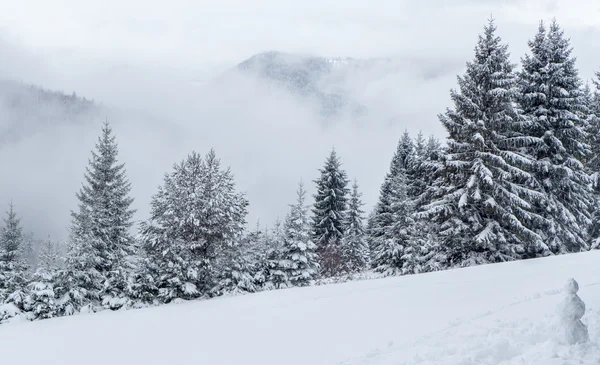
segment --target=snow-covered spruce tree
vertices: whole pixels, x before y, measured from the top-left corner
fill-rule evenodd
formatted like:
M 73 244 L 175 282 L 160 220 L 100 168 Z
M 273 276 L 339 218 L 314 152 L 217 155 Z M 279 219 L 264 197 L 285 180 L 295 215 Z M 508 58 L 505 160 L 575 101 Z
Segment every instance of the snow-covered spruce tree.
M 48 270 L 57 270 L 61 268 L 63 264 L 63 258 L 60 243 L 48 237 L 43 242 L 39 248 L 39 252 L 38 267 Z
M 544 198 L 537 200 L 535 212 L 546 219 L 547 225 L 531 226 L 544 240 L 545 244 L 553 253 L 572 252 L 589 249 L 589 244 L 586 240 L 587 231 L 591 222 L 590 213 L 592 198 L 590 180 L 581 161 L 587 157 L 590 153 L 586 131 L 586 120 L 580 116 L 586 113 L 584 98 L 570 43 L 557 23 L 553 21 L 548 32 L 541 22 L 535 40 L 529 42 L 530 53 L 522 59 L 523 69 L 520 75 L 521 93 L 520 104 L 530 123 L 527 134 L 543 142 L 529 148 L 528 153 L 532 155 L 536 161 L 535 165 L 530 169 L 538 181 L 542 182 Z
M 98 253 L 92 244 L 91 229 L 91 218 L 84 218 L 87 213 L 81 203 L 78 218 L 78 225 L 72 224 L 64 267 L 58 272 L 55 288 L 57 299 L 58 312 L 60 316 L 71 315 L 81 311 L 87 312 L 97 310 L 100 306 L 100 294 L 105 278 L 96 265 Z
M 437 225 L 431 223 L 428 217 L 418 215 L 423 207 L 431 203 L 438 194 L 435 183 L 443 169 L 443 160 L 444 152 L 439 141 L 435 136 L 431 135 L 428 139 L 425 148 L 425 153 L 424 157 L 420 159 L 416 171 L 421 184 L 420 189 L 415 192 L 414 205 L 415 214 L 413 215 L 414 223 L 413 237 L 405 255 L 406 262 L 403 266 L 405 273 L 415 273 L 435 271 L 441 270 L 445 268 L 446 259 L 437 237 Z
M 379 242 L 375 247 L 372 265 L 375 271 L 383 273 L 386 275 L 400 275 L 405 273 L 404 267 L 406 264 L 405 254 L 410 254 L 411 241 L 413 237 L 414 222 L 412 215 L 414 211 L 413 202 L 408 196 L 408 187 L 406 173 L 400 172 L 393 177 L 390 183 L 390 189 L 392 225 L 388 227 L 384 235 L 379 237 Z
M 54 289 L 54 285 L 59 267 L 61 266 L 61 255 L 58 243 L 52 240 L 48 237 L 42 244 L 39 250 L 39 265 L 27 287 L 27 295 L 24 304 L 24 308 L 28 313 L 28 318 L 32 320 L 50 318 L 57 316 L 58 312 L 58 308 Z
M 341 161 L 333 149 L 320 172 L 320 178 L 314 181 L 317 187 L 317 192 L 315 196 L 315 202 L 312 211 L 312 240 L 317 246 L 322 276 L 334 276 L 340 273 L 343 267 L 341 252 L 341 241 L 344 235 L 347 204 L 347 196 L 349 192 L 346 172 L 341 167 Z
M 590 88 L 586 88 L 586 105 L 589 112 L 587 118 L 587 128 L 588 142 L 590 146 L 591 152 L 590 156 L 586 159 L 585 164 L 587 171 L 590 176 L 592 181 L 593 198 L 592 211 L 592 222 L 588 231 L 589 239 L 592 248 L 596 249 L 600 247 L 600 92 L 600 83 L 594 81 L 596 90 L 592 91 Z M 600 79 L 600 73 L 596 73 L 597 78 Z
M 435 180 L 437 172 L 441 169 L 441 156 L 443 152 L 439 140 L 433 135 L 429 137 L 426 142 L 421 133 L 419 133 L 416 138 L 414 152 L 409 157 L 406 163 L 406 170 L 408 181 L 408 198 L 414 201 L 414 208 L 418 210 L 423 205 L 427 203 L 427 198 L 428 189 Z
M 266 237 L 267 249 L 272 252 L 277 250 L 283 245 L 284 233 L 284 225 L 280 218 L 277 217 L 270 232 Z
M 216 284 L 211 290 L 210 296 L 218 296 L 228 294 L 252 293 L 260 290 L 260 279 L 257 275 L 259 270 L 258 263 L 259 253 L 256 246 L 252 246 L 250 242 L 241 238 L 238 244 L 231 246 L 225 246 L 222 253 L 214 264 L 217 269 Z
M 19 310 L 23 309 L 24 290 L 26 285 L 26 274 L 27 268 L 20 254 L 23 241 L 23 235 L 20 220 L 11 201 L 8 210 L 4 219 L 4 225 L 0 232 L 0 303 L 5 302 L 11 303 L 16 306 Z
M 174 165 L 172 173 L 165 175 L 164 183 L 152 200 L 150 220 L 141 225 L 141 243 L 143 255 L 133 289 L 136 299 L 147 302 L 151 298 L 157 298 L 162 302 L 169 302 L 175 299 L 193 299 L 209 295 L 223 274 L 215 264 L 231 251 L 227 248 L 236 245 L 244 230 L 248 202 L 243 194 L 236 192 L 233 175 L 229 169 L 221 169 L 220 161 L 212 149 L 204 159 L 198 154 L 194 152 L 179 164 Z
M 56 279 L 56 270 L 51 270 L 42 268 L 38 268 L 33 275 L 31 280 L 27 286 L 26 295 L 23 306 L 24 310 L 28 313 L 27 318 L 31 320 L 44 319 L 56 317 L 58 313 L 58 308 L 54 288 L 54 282 Z
M 266 231 L 267 233 L 265 237 L 266 263 L 266 268 L 265 273 L 266 281 L 263 287 L 266 290 L 271 290 L 288 286 L 288 280 L 283 271 L 279 270 L 279 261 L 281 258 L 283 250 L 284 238 L 284 228 L 279 216 L 275 221 L 272 229 Z
M 429 223 L 428 219 L 418 218 L 414 213 L 418 211 L 426 204 L 430 203 L 428 191 L 433 182 L 440 167 L 439 154 L 439 142 L 433 136 L 426 142 L 420 131 L 414 140 L 414 151 L 407 156 L 405 164 L 407 205 L 411 210 L 409 218 L 404 218 L 404 222 L 394 222 L 403 226 L 403 234 L 408 235 L 405 239 L 402 268 L 401 273 L 406 274 L 418 273 L 424 271 L 431 271 L 436 269 L 435 265 L 430 265 L 430 257 L 437 246 L 435 239 L 435 230 Z
M 415 153 L 415 144 L 412 138 L 409 133 L 405 130 L 402 135 L 399 141 L 396 153 L 393 158 L 392 164 L 390 170 L 390 174 L 395 175 L 404 172 L 404 173 L 408 170 L 410 165 L 410 161 L 412 157 Z
M 436 181 L 442 170 L 443 165 L 442 163 L 445 151 L 443 149 L 440 142 L 435 136 L 431 135 L 426 142 L 422 153 L 415 153 L 415 157 L 411 159 L 408 170 L 410 178 L 415 181 L 409 182 L 409 197 L 414 201 L 416 210 L 419 210 L 422 206 L 431 202 L 432 196 L 431 186 Z
M 19 251 L 19 255 L 22 259 L 23 263 L 26 265 L 29 270 L 34 270 L 38 265 L 38 254 L 36 251 L 36 242 L 35 235 L 31 232 L 22 235 L 23 239 Z
M 426 158 L 427 150 L 427 142 L 424 137 L 422 131 L 419 131 L 413 142 L 414 146 L 414 155 L 418 156 L 422 159 Z
M 297 192 L 297 200 L 295 204 L 290 206 L 290 211 L 286 218 L 283 229 L 283 243 L 279 250 L 278 254 L 271 271 L 273 285 L 277 288 L 282 288 L 296 286 L 304 286 L 309 285 L 311 281 L 315 279 L 318 274 L 319 267 L 318 258 L 316 252 L 316 245 L 311 241 L 309 229 L 310 229 L 308 213 L 308 209 L 305 204 L 305 200 L 306 192 L 302 183 L 300 181 Z
M 414 150 L 407 162 L 407 166 L 409 190 L 408 192 L 409 198 L 415 200 L 427 189 L 427 178 L 429 177 L 428 172 L 423 166 L 426 162 L 427 156 L 427 144 L 421 132 L 419 132 L 414 140 Z
M 248 249 L 251 259 L 252 273 L 254 280 L 254 284 L 257 288 L 257 290 L 262 290 L 268 279 L 269 262 L 268 259 L 270 251 L 270 240 L 267 229 L 266 227 L 261 229 L 260 222 L 257 222 L 256 229 L 246 234 L 242 242 Z
M 89 309 L 94 310 L 100 307 L 118 309 L 128 303 L 126 277 L 132 268 L 128 257 L 134 253 L 134 241 L 129 231 L 133 224 L 132 219 L 134 212 L 130 207 L 133 201 L 130 195 L 130 184 L 126 177 L 125 164 L 118 164 L 118 146 L 109 123 L 104 123 L 102 133 L 97 142 L 85 174 L 85 182 L 77 195 L 79 202 L 79 210 L 71 213 L 72 218 L 70 234 L 69 251 L 65 270 L 61 273 L 57 290 L 62 299 L 61 304 L 66 312 L 79 310 L 81 305 L 90 305 Z
M 355 273 L 360 272 L 366 269 L 369 263 L 370 257 L 369 247 L 366 239 L 366 235 L 363 220 L 364 211 L 361 208 L 365 205 L 362 201 L 362 193 L 360 193 L 358 183 L 355 178 L 352 188 L 352 191 L 348 203 L 348 212 L 346 218 L 346 225 L 345 234 L 342 241 L 342 254 L 344 265 L 344 271 L 348 273 Z
M 439 240 L 445 251 L 449 266 L 465 266 L 518 259 L 524 256 L 527 250 L 541 251 L 544 247 L 542 240 L 530 227 L 534 227 L 543 220 L 533 212 L 532 204 L 535 199 L 541 199 L 541 194 L 529 186 L 535 186 L 535 180 L 523 169 L 533 164 L 532 158 L 521 152 L 521 146 L 533 143 L 532 139 L 520 133 L 524 122 L 515 104 L 518 95 L 517 80 L 510 62 L 507 47 L 495 33 L 496 27 L 491 19 L 476 45 L 474 61 L 467 63 L 467 70 L 464 76 L 458 78 L 460 92 L 452 91 L 451 96 L 456 109 L 450 109 L 439 118 L 449 134 L 447 152 L 444 160 L 440 179 L 435 185 L 436 200 L 424 207 L 425 215 L 438 224 Z
M 398 176 L 402 175 L 402 179 L 406 179 L 411 156 L 414 154 L 414 145 L 412 139 L 406 130 L 400 139 L 396 150 L 390 164 L 390 169 L 380 189 L 380 195 L 369 222 L 368 239 L 371 256 L 371 263 L 376 266 L 376 256 L 380 249 L 379 246 L 383 245 L 385 241 L 391 238 L 392 229 L 396 222 L 393 211 L 392 206 L 398 203 L 395 197 L 397 197 L 395 184 L 397 183 Z
M 229 246 L 225 247 L 224 254 L 220 256 L 220 260 L 216 264 L 219 268 L 219 273 L 217 285 L 212 290 L 212 295 L 217 296 L 231 293 L 235 294 L 256 292 L 261 290 L 267 279 L 267 271 L 268 265 L 267 256 L 268 252 L 266 239 L 263 233 L 260 229 L 260 225 L 258 221 L 255 231 L 247 232 L 239 239 L 239 243 L 233 246 Z
M 589 174 L 593 175 L 595 171 L 600 171 L 600 144 L 600 95 L 598 94 L 598 90 L 593 90 L 587 82 L 583 89 L 582 99 L 585 106 L 585 110 L 580 116 L 586 120 L 586 133 L 590 149 L 590 153 L 583 159 L 584 164 Z

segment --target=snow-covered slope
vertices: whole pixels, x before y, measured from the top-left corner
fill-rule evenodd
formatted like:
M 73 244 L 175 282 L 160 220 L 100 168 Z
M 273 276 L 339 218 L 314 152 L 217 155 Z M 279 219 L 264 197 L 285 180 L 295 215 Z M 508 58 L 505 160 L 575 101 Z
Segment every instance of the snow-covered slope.
M 600 357 L 598 342 L 600 336 L 600 251 L 542 259 L 486 266 L 436 273 L 267 292 L 257 294 L 113 313 L 108 312 L 27 323 L 12 323 L 0 326 L 0 351 L 2 363 L 13 364 L 212 364 L 309 365 L 326 364 L 462 364 L 597 364 Z M 583 320 L 588 325 L 591 340 L 590 344 L 569 346 L 559 343 L 559 328 L 555 327 L 556 308 L 563 296 L 562 288 L 568 277 L 574 277 L 580 284 L 579 294 L 588 308 Z
M 6 144 L 13 144 L 28 136 L 65 124 L 75 125 L 88 123 L 98 116 L 106 117 L 107 110 L 101 105 L 87 99 L 79 97 L 74 93 L 70 95 L 55 91 L 47 90 L 34 86 L 8 80 L 0 79 L 0 149 Z
M 346 83 L 349 72 L 356 72 L 362 61 L 346 58 L 330 59 L 321 57 L 293 55 L 273 51 L 257 54 L 239 64 L 236 69 L 245 74 L 253 75 L 264 81 L 271 82 L 294 95 L 317 102 L 320 114 L 326 117 L 336 115 L 345 110 L 352 115 L 359 116 L 366 112 L 365 107 L 352 98 L 350 87 Z

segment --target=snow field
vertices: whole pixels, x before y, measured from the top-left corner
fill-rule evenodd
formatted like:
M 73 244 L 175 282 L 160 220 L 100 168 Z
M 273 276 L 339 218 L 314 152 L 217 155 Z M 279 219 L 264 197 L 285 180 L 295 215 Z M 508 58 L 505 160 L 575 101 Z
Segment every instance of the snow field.
M 278 364 L 297 365 L 336 364 L 353 365 L 422 364 L 426 365 L 545 364 L 597 364 L 600 359 L 600 278 L 600 252 L 583 253 L 425 274 L 265 292 L 256 294 L 182 303 L 147 309 L 78 315 L 34 322 L 15 322 L 0 326 L 0 349 L 7 363 L 32 364 L 179 364 Z M 580 284 L 579 296 L 586 303 L 587 311 L 582 320 L 589 327 L 590 343 L 571 346 L 561 342 L 557 308 L 564 296 L 563 287 L 569 277 L 575 278 Z

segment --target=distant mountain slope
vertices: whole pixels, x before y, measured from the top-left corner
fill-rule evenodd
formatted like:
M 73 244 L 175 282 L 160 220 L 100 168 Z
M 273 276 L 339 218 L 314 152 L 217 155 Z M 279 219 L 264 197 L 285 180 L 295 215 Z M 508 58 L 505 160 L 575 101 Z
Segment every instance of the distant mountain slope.
M 342 110 L 346 110 L 352 115 L 358 116 L 366 112 L 366 107 L 352 97 L 352 91 L 345 81 L 347 81 L 348 72 L 361 66 L 364 61 L 357 60 L 350 58 L 337 58 L 333 59 L 320 57 L 295 55 L 271 51 L 255 55 L 237 65 L 237 69 L 246 74 L 251 74 L 270 81 L 296 95 L 317 101 L 320 107 L 320 112 L 324 117 L 338 115 Z
M 34 133 L 40 129 L 61 123 L 80 123 L 99 115 L 103 106 L 85 98 L 79 97 L 74 93 L 70 96 L 61 92 L 47 90 L 42 88 L 17 82 L 5 80 L 0 80 L 0 146 L 6 143 L 18 140 L 26 135 Z

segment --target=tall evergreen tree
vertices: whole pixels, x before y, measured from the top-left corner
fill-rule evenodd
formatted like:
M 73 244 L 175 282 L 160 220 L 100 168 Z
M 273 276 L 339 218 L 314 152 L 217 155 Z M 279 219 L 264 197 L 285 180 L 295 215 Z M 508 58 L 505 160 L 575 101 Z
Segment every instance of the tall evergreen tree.
M 317 245 L 317 249 L 323 276 L 330 276 L 338 274 L 342 268 L 341 245 L 341 241 L 344 235 L 347 204 L 347 196 L 349 192 L 346 172 L 341 167 L 341 161 L 333 149 L 323 167 L 320 171 L 321 175 L 319 179 L 315 180 L 317 187 L 314 206 L 312 210 L 313 214 L 312 221 L 312 236 L 313 242 Z
M 63 259 L 60 245 L 57 241 L 53 240 L 48 236 L 47 239 L 43 241 L 39 250 L 39 267 L 48 270 L 58 270 L 62 265 L 62 261 Z
M 592 213 L 591 222 L 588 232 L 592 248 L 596 248 L 600 247 L 600 92 L 600 83 L 594 79 L 595 91 L 586 86 L 585 101 L 589 112 L 587 116 L 587 128 L 588 142 L 590 146 L 591 153 L 585 162 L 587 171 L 590 176 L 592 181 L 593 199 L 591 213 Z M 596 77 L 600 80 L 600 73 L 596 73 Z
M 520 132 L 524 121 L 515 105 L 518 95 L 517 81 L 509 57 L 508 48 L 495 33 L 496 27 L 491 19 L 476 45 L 474 61 L 467 63 L 467 70 L 464 76 L 458 78 L 460 92 L 452 91 L 451 95 L 455 109 L 450 109 L 439 118 L 449 134 L 447 151 L 440 180 L 435 186 L 436 200 L 424 207 L 426 214 L 438 224 L 439 238 L 450 266 L 460 265 L 464 266 L 483 263 L 520 259 L 528 249 L 538 250 L 542 245 L 541 239 L 530 227 L 541 222 L 541 218 L 532 211 L 532 202 L 542 196 L 532 187 L 536 183 L 524 169 L 533 164 L 532 159 L 520 151 L 520 147 L 533 141 Z
M 225 292 L 253 292 L 262 290 L 268 279 L 268 263 L 269 245 L 266 230 L 261 228 L 258 221 L 254 231 L 246 232 L 238 245 L 232 248 L 238 251 L 228 255 L 231 259 L 232 264 L 224 272 L 224 280 L 222 279 L 219 287 L 224 289 Z
M 417 178 L 420 184 L 419 189 L 416 190 L 416 195 L 414 198 L 414 206 L 415 214 L 413 214 L 414 226 L 412 242 L 405 255 L 406 264 L 403 266 L 406 273 L 416 273 L 442 270 L 446 264 L 445 252 L 441 249 L 437 235 L 438 231 L 436 225 L 431 223 L 427 215 L 421 214 L 423 209 L 426 205 L 431 204 L 440 193 L 435 183 L 443 172 L 443 163 L 444 151 L 439 141 L 435 136 L 431 135 L 426 142 L 424 157 L 419 161 Z
M 403 195 L 398 193 L 398 181 L 405 183 L 409 172 L 409 166 L 411 163 L 411 157 L 414 153 L 414 144 L 409 134 L 405 130 L 398 143 L 397 148 L 391 161 L 389 170 L 380 189 L 380 195 L 369 223 L 369 235 L 368 240 L 371 254 L 376 255 L 380 250 L 380 246 L 384 244 L 387 240 L 391 238 L 393 228 L 396 223 L 395 211 L 394 206 L 399 204 L 398 197 Z M 372 256 L 372 263 L 378 265 L 376 256 Z
M 97 142 L 85 174 L 85 182 L 77 195 L 79 202 L 79 210 L 71 213 L 72 221 L 70 236 L 70 247 L 66 270 L 61 274 L 63 281 L 59 287 L 66 303 L 71 301 L 79 303 L 72 309 L 76 310 L 84 302 L 88 302 L 92 307 L 103 306 L 113 309 L 118 309 L 127 302 L 125 277 L 132 268 L 127 259 L 133 253 L 134 241 L 129 231 L 133 224 L 132 219 L 134 212 L 130 207 L 133 201 L 130 195 L 130 184 L 127 179 L 124 164 L 118 164 L 118 146 L 109 123 L 104 123 L 102 133 Z
M 91 219 L 84 217 L 85 211 L 82 207 L 79 214 L 79 224 L 72 224 L 65 260 L 65 266 L 57 275 L 57 284 L 54 289 L 58 298 L 57 303 L 58 311 L 59 315 L 70 315 L 80 311 L 87 312 L 96 310 L 100 307 L 102 289 L 106 278 L 98 268 L 96 264 L 98 255 L 96 248 L 88 238 L 91 230 Z
M 22 235 L 22 243 L 19 250 L 19 255 L 22 259 L 22 261 L 30 270 L 36 268 L 37 264 L 36 240 L 34 234 L 31 232 Z
M 437 145 L 428 146 L 428 144 L 420 131 L 419 133 L 414 141 L 414 150 L 409 155 L 406 161 L 406 169 L 407 185 L 408 189 L 407 194 L 407 198 L 413 201 L 413 207 L 415 210 L 419 209 L 421 205 L 420 200 L 432 181 L 431 177 L 432 177 L 435 169 L 432 169 L 430 157 L 436 152 L 433 151 L 429 152 L 429 148 L 439 148 L 439 144 Z M 430 143 L 435 143 L 435 139 L 433 139 Z
M 418 177 L 422 185 L 419 188 L 416 193 L 416 200 L 417 206 L 415 207 L 418 211 L 422 206 L 431 202 L 431 192 L 429 188 L 436 180 L 443 167 L 442 161 L 445 152 L 442 147 L 440 141 L 435 136 L 431 135 L 426 142 L 424 155 L 420 160 L 417 168 L 418 170 Z
M 569 40 L 565 38 L 562 30 L 554 20 L 547 33 L 543 23 L 540 23 L 537 35 L 529 43 L 530 53 L 522 59 L 523 69 L 520 74 L 521 94 L 520 103 L 525 114 L 531 122 L 527 133 L 543 142 L 530 147 L 528 151 L 537 161 L 531 169 L 538 181 L 542 183 L 545 198 L 537 200 L 536 212 L 546 218 L 547 224 L 538 227 L 537 231 L 543 238 L 550 250 L 555 253 L 572 252 L 588 249 L 589 245 L 586 241 L 586 232 L 590 224 L 590 180 L 581 161 L 589 155 L 590 151 L 587 143 L 586 122 L 581 116 L 586 110 L 581 84 Z
M 419 156 L 419 159 L 425 159 L 427 152 L 427 142 L 424 137 L 422 131 L 419 131 L 419 132 L 414 140 L 414 155 Z
M 342 254 L 345 267 L 345 271 L 350 273 L 359 272 L 365 269 L 369 262 L 370 256 L 369 247 L 366 239 L 366 235 L 363 220 L 364 211 L 361 208 L 365 205 L 362 201 L 362 193 L 359 192 L 358 182 L 354 180 L 351 193 L 348 204 L 348 210 L 345 233 L 342 243 Z
M 297 192 L 297 199 L 296 203 L 290 206 L 290 211 L 286 218 L 284 226 L 283 245 L 281 246 L 271 271 L 273 286 L 280 288 L 309 285 L 311 281 L 315 279 L 318 273 L 319 266 L 316 251 L 316 246 L 311 240 L 309 231 L 310 227 L 309 223 L 308 210 L 305 204 L 305 200 L 306 192 L 302 183 L 300 181 Z
M 39 266 L 33 275 L 32 279 L 27 286 L 27 294 L 24 305 L 24 308 L 28 315 L 29 320 L 52 318 L 58 315 L 58 305 L 54 288 L 57 272 L 61 264 L 61 255 L 58 243 L 52 240 L 48 237 L 42 244 L 40 248 L 39 261 Z
M 22 291 L 25 285 L 25 275 L 26 267 L 20 254 L 21 245 L 23 244 L 23 235 L 20 220 L 14 208 L 12 201 L 4 219 L 4 226 L 0 231 L 0 302 L 7 300 L 13 302 L 19 309 L 22 301 Z
M 248 202 L 243 194 L 236 192 L 233 175 L 229 169 L 222 169 L 214 151 L 212 149 L 204 159 L 198 154 L 194 152 L 179 164 L 174 165 L 172 173 L 165 175 L 164 184 L 153 198 L 150 219 L 141 225 L 141 241 L 144 258 L 135 279 L 134 292 L 137 299 L 145 301 L 154 297 L 165 303 L 176 299 L 192 299 L 209 295 L 223 276 L 215 264 L 230 252 L 229 248 L 237 244 L 244 230 Z
M 210 296 L 216 296 L 231 294 L 251 293 L 259 291 L 262 280 L 256 275 L 261 275 L 259 263 L 260 255 L 259 248 L 246 239 L 240 239 L 240 241 L 232 246 L 225 246 L 222 253 L 218 258 L 214 265 L 217 269 L 215 279 L 215 286 L 211 289 Z
M 411 250 L 413 246 L 411 241 L 414 236 L 414 221 L 412 217 L 414 210 L 413 202 L 408 196 L 408 181 L 405 172 L 400 172 L 391 179 L 391 197 L 392 203 L 391 207 L 393 224 L 387 229 L 385 234 L 379 238 L 379 243 L 375 248 L 375 252 L 373 252 L 373 266 L 376 271 L 384 273 L 386 275 L 399 275 L 407 273 L 405 266 L 414 264 L 406 261 L 407 257 L 413 258 Z
M 390 170 L 391 175 L 395 175 L 401 173 L 406 173 L 410 166 L 411 160 L 415 152 L 415 144 L 412 138 L 409 133 L 405 130 L 402 135 L 399 141 L 397 150 L 395 155 L 394 155 Z

